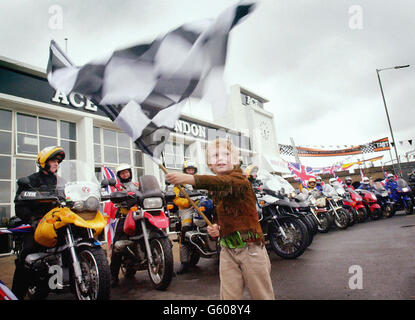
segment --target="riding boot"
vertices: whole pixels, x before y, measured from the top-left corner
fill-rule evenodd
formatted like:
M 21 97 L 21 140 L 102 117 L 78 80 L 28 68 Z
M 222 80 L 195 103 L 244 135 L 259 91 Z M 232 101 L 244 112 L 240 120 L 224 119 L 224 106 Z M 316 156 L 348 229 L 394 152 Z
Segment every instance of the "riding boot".
M 15 261 L 16 268 L 14 273 L 12 287 L 12 291 L 19 300 L 23 300 L 27 292 L 29 284 L 29 281 L 28 270 L 26 270 L 24 266 L 17 258 Z
M 188 272 L 189 267 L 189 263 L 184 263 L 182 262 L 177 272 L 177 274 L 183 274 Z
M 111 278 L 111 286 L 114 287 L 118 286 L 119 280 L 119 272 L 121 265 L 122 259 L 122 255 L 114 252 L 112 254 L 110 266 Z

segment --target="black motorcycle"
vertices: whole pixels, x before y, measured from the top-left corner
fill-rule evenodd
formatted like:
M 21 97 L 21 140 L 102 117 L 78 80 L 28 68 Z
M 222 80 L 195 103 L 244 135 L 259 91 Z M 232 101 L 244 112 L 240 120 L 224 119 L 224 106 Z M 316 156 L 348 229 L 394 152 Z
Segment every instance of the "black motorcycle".
M 179 214 L 179 208 L 172 202 L 177 195 L 172 191 L 170 190 L 165 192 L 165 196 L 167 203 L 167 208 L 169 209 L 170 229 L 169 227 L 170 232 L 175 232 L 177 236 L 173 241 L 180 243 L 180 250 L 181 262 L 187 263 L 190 266 L 195 266 L 199 262 L 200 258 L 213 258 L 218 257 L 219 249 L 219 242 L 210 237 L 207 231 L 207 223 L 193 207 L 186 209 L 187 213 L 186 220 L 186 227 L 182 225 L 182 219 Z M 210 221 L 212 221 L 212 212 L 213 206 L 208 208 L 203 206 L 204 203 L 208 203 L 207 198 L 207 192 L 199 190 L 185 190 L 191 199 L 197 203 L 199 207 Z
M 258 171 L 258 179 L 264 184 L 254 189 L 257 199 L 257 209 L 259 217 L 259 221 L 263 231 L 266 243 L 268 243 L 277 255 L 285 259 L 293 259 L 298 257 L 303 254 L 311 240 L 310 235 L 304 222 L 300 219 L 299 215 L 296 211 L 297 206 L 287 197 L 283 182 L 284 179 L 278 176 L 274 176 L 266 172 Z

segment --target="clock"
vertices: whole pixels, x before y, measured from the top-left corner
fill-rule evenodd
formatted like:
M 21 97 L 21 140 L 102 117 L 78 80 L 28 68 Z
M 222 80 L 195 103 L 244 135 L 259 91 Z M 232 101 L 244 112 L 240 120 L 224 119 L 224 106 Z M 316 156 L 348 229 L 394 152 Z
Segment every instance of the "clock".
M 269 123 L 266 121 L 262 120 L 259 125 L 260 131 L 261 136 L 266 140 L 268 140 L 270 136 L 271 129 Z

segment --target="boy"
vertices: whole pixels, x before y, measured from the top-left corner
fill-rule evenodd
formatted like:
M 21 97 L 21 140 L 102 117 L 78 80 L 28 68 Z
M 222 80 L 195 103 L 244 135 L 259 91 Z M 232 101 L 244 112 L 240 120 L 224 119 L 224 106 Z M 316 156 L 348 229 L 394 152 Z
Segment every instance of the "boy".
M 207 152 L 207 162 L 209 167 L 217 176 L 205 175 L 191 175 L 180 173 L 168 173 L 165 178 L 172 184 L 191 184 L 197 189 L 207 189 L 213 192 L 213 201 L 216 207 L 217 222 L 208 228 L 209 235 L 214 238 L 221 236 L 220 243 L 222 247 L 220 255 L 220 264 L 219 268 L 221 284 L 220 289 L 220 298 L 226 300 L 242 300 L 244 286 L 247 286 L 252 299 L 275 299 L 270 275 L 271 265 L 264 243 L 263 234 L 258 219 L 256 208 L 256 199 L 249 182 L 239 167 L 238 151 L 229 140 L 219 138 L 208 145 Z

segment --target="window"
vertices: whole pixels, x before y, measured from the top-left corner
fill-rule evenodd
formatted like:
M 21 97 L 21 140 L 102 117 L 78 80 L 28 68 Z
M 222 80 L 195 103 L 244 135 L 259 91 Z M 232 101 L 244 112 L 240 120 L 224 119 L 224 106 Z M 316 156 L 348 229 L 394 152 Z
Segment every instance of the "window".
M 12 152 L 12 118 L 13 114 L 12 111 L 0 109 L 0 180 L 0 227 L 5 227 L 7 224 L 10 217 L 11 207 L 11 193 L 12 185 L 11 174 Z
M 16 153 L 19 155 L 37 155 L 39 151 L 48 146 L 55 145 L 59 145 L 64 148 L 66 155 L 66 159 L 76 159 L 76 124 L 71 122 L 35 116 L 21 113 L 17 113 L 16 116 Z M 3 138 L 0 134 L 0 139 L 4 139 Z
M 139 176 L 144 175 L 144 168 L 143 155 L 141 151 L 137 149 L 137 148 L 129 136 L 122 132 L 103 128 L 94 127 L 94 154 L 97 179 L 101 180 L 101 165 L 105 165 L 115 172 L 117 165 L 121 163 L 125 163 L 130 164 L 133 168 L 133 180 L 137 181 Z
M 168 169 L 177 169 L 182 170 L 185 160 L 195 160 L 191 158 L 190 145 L 186 144 L 176 141 L 168 141 L 165 146 L 164 150 L 162 154 L 165 166 Z

